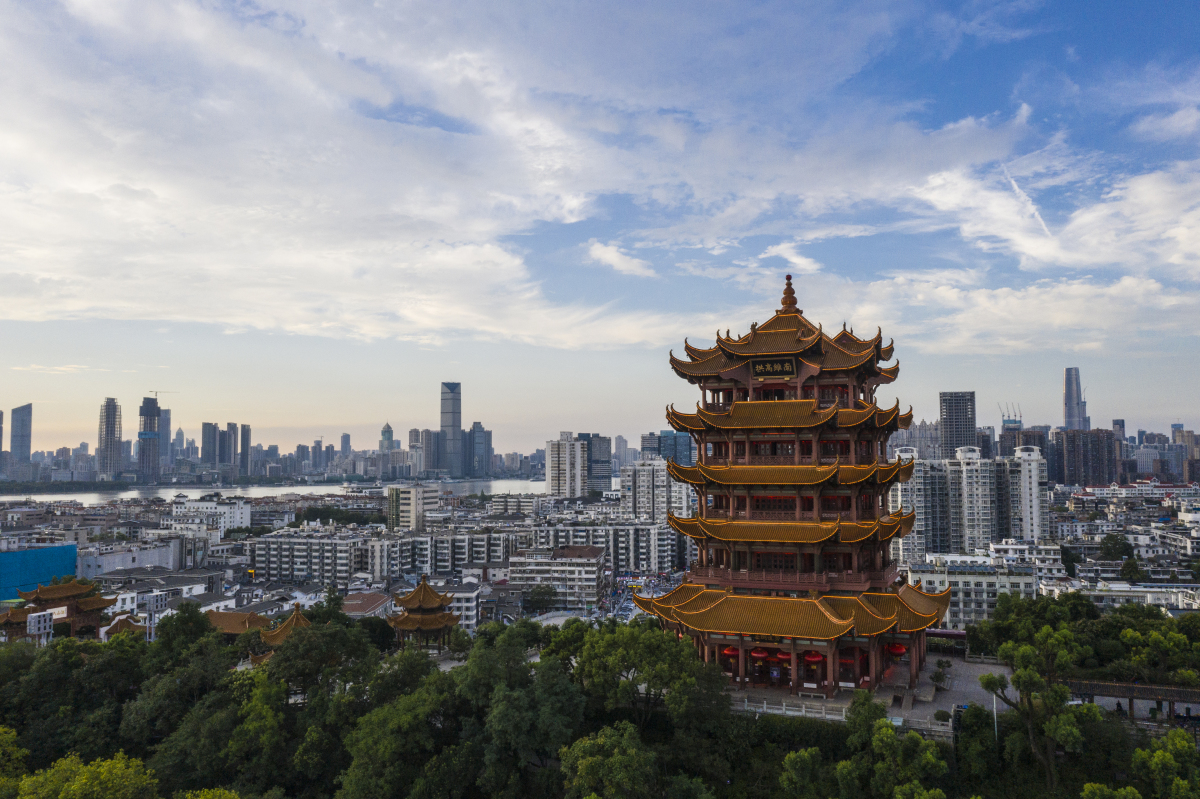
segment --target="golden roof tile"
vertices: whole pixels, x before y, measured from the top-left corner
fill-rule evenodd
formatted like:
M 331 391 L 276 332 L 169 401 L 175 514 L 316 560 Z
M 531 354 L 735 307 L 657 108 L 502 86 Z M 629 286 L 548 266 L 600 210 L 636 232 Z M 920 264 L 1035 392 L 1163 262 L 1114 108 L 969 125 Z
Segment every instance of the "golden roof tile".
M 400 614 L 386 618 L 390 626 L 398 630 L 412 631 L 416 630 L 429 631 L 455 626 L 459 623 L 459 615 L 451 612 L 444 611 L 439 613 L 425 614 L 411 614 L 406 611 Z
M 118 597 L 107 598 L 98 596 L 86 597 L 78 600 L 76 604 L 77 610 L 81 612 L 91 612 L 104 609 L 114 605 L 118 602 Z
M 272 629 L 260 631 L 260 638 L 266 644 L 273 647 L 282 644 L 291 634 L 294 630 L 308 627 L 312 624 L 302 613 L 298 603 L 294 608 L 291 615 Z
M 838 477 L 838 463 L 825 466 L 743 466 L 713 467 L 702 464 L 692 467 L 680 466 L 668 460 L 667 469 L 676 480 L 694 485 L 712 484 L 725 485 L 787 485 L 791 486 L 816 485 Z
M 725 371 L 739 367 L 746 363 L 746 359 L 731 360 L 721 351 L 704 360 L 695 362 L 683 361 L 670 355 L 670 362 L 673 369 L 682 376 L 689 377 L 715 376 Z
M 72 581 L 56 585 L 39 585 L 34 591 L 16 591 L 23 600 L 34 602 L 54 601 L 82 596 L 96 589 L 95 585 Z
M 719 591 L 712 591 L 705 594 L 718 594 L 717 600 L 703 609 L 690 611 L 683 607 L 673 608 L 674 616 L 680 623 L 698 631 L 763 636 L 797 637 L 826 640 L 836 638 L 849 632 L 854 626 L 853 620 L 839 618 L 817 600 L 737 595 Z
M 431 610 L 443 607 L 452 604 L 452 598 L 450 594 L 442 594 L 437 592 L 429 586 L 425 575 L 422 575 L 419 583 L 415 589 L 404 596 L 393 595 L 397 605 L 410 610 L 416 609 Z
M 264 629 L 270 625 L 270 620 L 256 613 L 208 610 L 205 615 L 213 626 L 221 633 L 232 635 L 237 635 L 252 629 Z

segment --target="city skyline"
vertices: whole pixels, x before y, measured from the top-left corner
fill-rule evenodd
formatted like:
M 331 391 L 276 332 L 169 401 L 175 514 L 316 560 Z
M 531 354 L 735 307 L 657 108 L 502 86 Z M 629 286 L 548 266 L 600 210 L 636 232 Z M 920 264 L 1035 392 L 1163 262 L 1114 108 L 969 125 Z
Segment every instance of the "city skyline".
M 921 420 L 934 418 L 939 391 L 977 391 L 981 424 L 997 426 L 996 402 L 1020 402 L 1029 422 L 1058 424 L 1064 366 L 1083 370 L 1091 416 L 1159 430 L 1200 411 L 1176 365 L 1195 351 L 1200 174 L 1195 165 L 1200 65 L 1193 43 L 1200 13 L 1165 7 L 877 4 L 828 7 L 609 7 L 544 15 L 532 7 L 443 14 L 265 3 L 251 19 L 232 6 L 162 7 L 151 24 L 132 6 L 101 14 L 88 6 L 17 6 L 0 23 L 13 80 L 2 85 L 4 146 L 6 249 L 0 335 L 18 344 L 0 352 L 4 407 L 38 404 L 35 448 L 87 438 L 100 399 L 114 395 L 131 408 L 152 388 L 179 391 L 167 403 L 187 430 L 207 418 L 255 420 L 256 437 L 285 444 L 324 435 L 371 435 L 384 420 L 434 429 L 423 388 L 451 378 L 477 388 L 497 449 L 526 449 L 565 428 L 633 433 L 658 426 L 664 397 L 688 408 L 691 399 L 660 372 L 681 334 L 752 321 L 790 271 L 805 312 L 869 335 L 879 326 L 896 336 L 905 377 L 897 389 Z

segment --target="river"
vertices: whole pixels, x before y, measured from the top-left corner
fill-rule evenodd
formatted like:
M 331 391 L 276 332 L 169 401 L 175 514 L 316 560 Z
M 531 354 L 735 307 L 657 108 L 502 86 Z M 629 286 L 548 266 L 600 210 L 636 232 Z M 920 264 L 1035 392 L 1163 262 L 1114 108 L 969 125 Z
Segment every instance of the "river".
M 216 491 L 228 496 L 241 496 L 253 498 L 271 497 L 286 494 L 343 495 L 342 485 L 337 483 L 320 483 L 288 486 L 167 486 L 136 488 L 107 492 L 57 493 L 36 493 L 24 495 L 0 496 L 0 502 L 27 499 L 46 502 L 78 501 L 84 505 L 98 505 L 118 499 L 150 498 L 159 497 L 169 500 L 180 493 L 192 498 Z M 433 484 L 456 495 L 475 494 L 544 494 L 547 490 L 545 480 L 532 481 L 513 479 L 500 479 L 438 483 Z

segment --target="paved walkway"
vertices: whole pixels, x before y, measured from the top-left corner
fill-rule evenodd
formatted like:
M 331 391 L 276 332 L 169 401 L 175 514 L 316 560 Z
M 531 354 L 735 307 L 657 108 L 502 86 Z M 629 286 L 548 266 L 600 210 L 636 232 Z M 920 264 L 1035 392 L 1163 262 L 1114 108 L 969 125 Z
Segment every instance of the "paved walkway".
M 992 695 L 983 690 L 979 683 L 979 677 L 984 674 L 995 673 L 1012 674 L 1005 665 L 967 663 L 960 657 L 931 654 L 919 677 L 918 687 L 911 692 L 912 696 L 906 702 L 905 697 L 910 693 L 906 688 L 880 687 L 874 692 L 875 699 L 888 705 L 888 716 L 916 720 L 932 720 L 936 710 L 952 711 L 955 705 L 974 703 L 990 708 L 992 704 Z M 728 689 L 734 702 L 740 704 L 747 700 L 752 704 L 758 703 L 801 702 L 811 705 L 824 703 L 832 709 L 840 709 L 848 705 L 853 695 L 853 689 L 842 689 L 831 699 L 808 697 L 790 697 L 786 688 L 748 688 L 743 691 L 732 685 Z M 948 670 L 947 689 L 934 691 L 930 677 L 936 670 L 935 662 L 938 658 L 950 660 L 953 664 Z M 902 671 L 907 675 L 907 664 L 901 664 Z

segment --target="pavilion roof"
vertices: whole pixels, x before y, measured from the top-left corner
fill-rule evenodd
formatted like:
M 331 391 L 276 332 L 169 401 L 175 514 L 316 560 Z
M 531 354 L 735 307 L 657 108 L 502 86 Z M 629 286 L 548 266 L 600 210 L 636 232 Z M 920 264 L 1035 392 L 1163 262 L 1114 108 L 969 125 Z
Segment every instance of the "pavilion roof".
M 912 410 L 900 415 L 898 400 L 893 408 L 881 409 L 875 404 L 860 403 L 860 407 L 852 409 L 832 407 L 821 409 L 815 399 L 768 401 L 739 401 L 732 403 L 728 411 L 720 412 L 708 411 L 698 406 L 695 413 L 680 412 L 671 407 L 667 407 L 667 419 L 674 429 L 683 432 L 710 430 L 779 429 L 811 428 L 833 423 L 840 428 L 867 426 L 884 429 L 893 426 L 904 429 L 911 425 Z
M 459 622 L 459 615 L 448 611 L 428 614 L 413 614 L 405 612 L 387 618 L 388 623 L 395 629 L 409 631 L 417 630 L 430 631 L 456 626 Z
M 39 585 L 34 591 L 17 591 L 18 595 L 24 600 L 35 603 L 61 600 L 81 597 L 97 589 L 95 585 L 82 583 L 73 580 L 57 585 Z
M 894 513 L 874 521 L 857 522 L 837 520 L 825 522 L 812 522 L 715 520 L 698 517 L 681 518 L 668 514 L 668 523 L 675 530 L 694 539 L 711 539 L 728 542 L 804 543 L 813 544 L 835 539 L 841 543 L 853 543 L 877 536 L 881 542 L 896 536 L 905 537 L 911 530 L 916 517 L 914 512 L 906 514 Z
M 422 575 L 420 582 L 413 590 L 404 596 L 394 595 L 395 602 L 400 606 L 409 610 L 419 609 L 430 610 L 441 608 L 451 604 L 453 600 L 452 595 L 439 593 L 429 586 L 425 575 Z
M 831 337 L 807 319 L 797 307 L 789 274 L 786 282 L 781 308 L 763 325 L 752 324 L 748 334 L 735 336 L 717 334 L 714 347 L 700 348 L 685 341 L 686 361 L 671 356 L 671 366 L 683 377 L 716 376 L 744 365 L 752 358 L 795 357 L 819 371 L 844 371 L 865 367 L 875 372 L 886 381 L 894 380 L 897 372 L 895 367 L 881 368 L 877 364 L 891 359 L 894 349 L 892 343 L 883 346 L 881 330 L 871 339 L 861 339 L 845 328 Z
M 272 629 L 268 629 L 260 631 L 260 639 L 269 646 L 277 646 L 283 643 L 295 629 L 303 628 L 311 626 L 311 622 L 304 616 L 297 603 L 291 615 Z
M 206 616 L 210 622 L 219 632 L 230 635 L 238 635 L 249 630 L 256 629 L 262 630 L 270 625 L 270 620 L 256 613 L 248 612 L 222 611 L 208 610 Z
M 116 596 L 107 598 L 100 596 L 88 597 L 77 600 L 76 607 L 79 612 L 92 612 L 105 609 L 116 604 L 118 600 Z
M 701 632 L 825 640 L 852 633 L 857 636 L 873 636 L 894 630 L 907 633 L 922 630 L 939 622 L 948 607 L 949 593 L 930 595 L 906 585 L 896 593 L 868 593 L 857 596 L 832 595 L 800 598 L 745 595 L 685 584 L 659 598 L 633 596 L 634 603 L 645 612 Z

